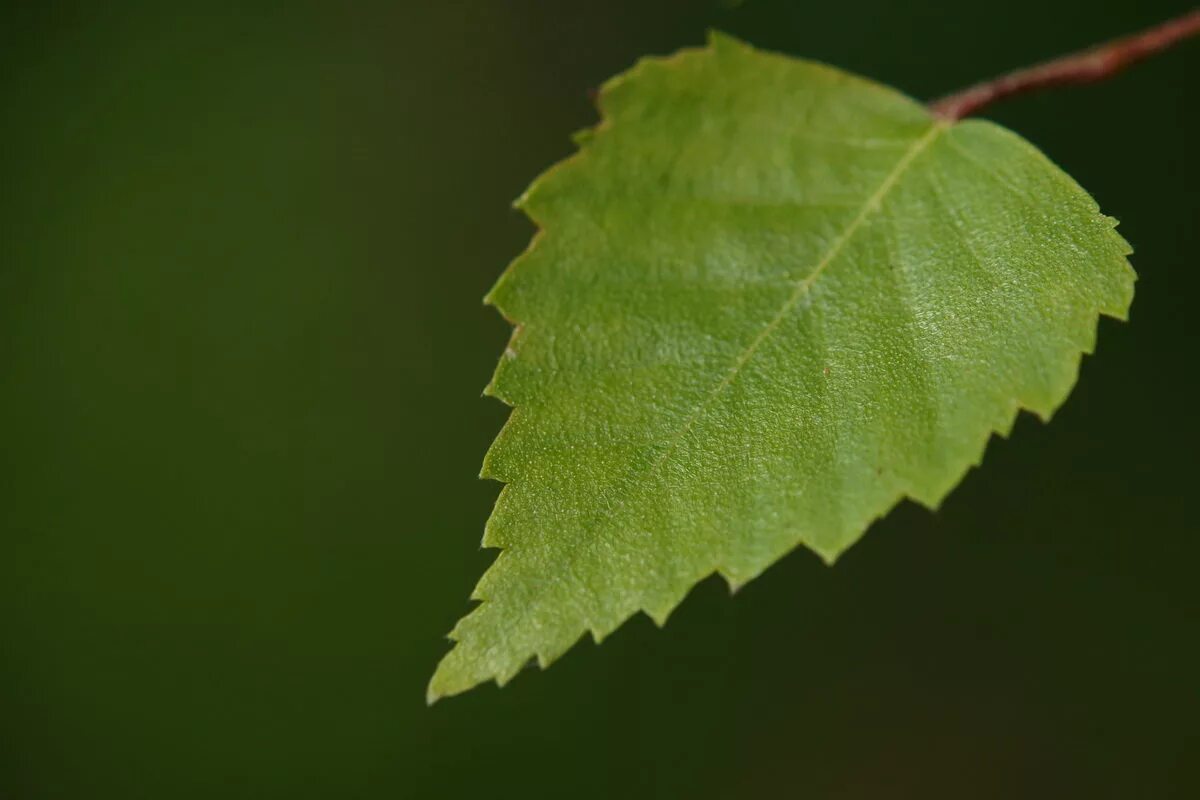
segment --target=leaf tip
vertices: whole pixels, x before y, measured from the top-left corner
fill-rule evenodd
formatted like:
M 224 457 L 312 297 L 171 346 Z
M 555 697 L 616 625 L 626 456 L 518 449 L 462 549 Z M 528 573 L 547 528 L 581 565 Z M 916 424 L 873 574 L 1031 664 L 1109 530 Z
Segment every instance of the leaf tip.
M 431 706 L 440 700 L 464 693 L 491 679 L 502 687 L 512 675 L 506 676 L 492 671 L 485 665 L 481 665 L 465 654 L 461 643 L 456 640 L 452 633 L 449 638 L 453 644 L 452 648 L 442 657 L 428 683 L 425 694 L 427 706 Z
M 451 653 L 447 653 L 438 664 L 426 687 L 425 698 L 427 707 L 431 707 L 441 699 L 455 693 L 447 689 L 446 665 Z

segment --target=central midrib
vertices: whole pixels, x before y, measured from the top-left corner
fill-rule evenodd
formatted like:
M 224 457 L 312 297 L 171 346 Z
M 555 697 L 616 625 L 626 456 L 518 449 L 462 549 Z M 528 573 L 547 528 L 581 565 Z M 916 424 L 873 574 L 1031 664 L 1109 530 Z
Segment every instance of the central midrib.
M 878 210 L 883 200 L 911 164 L 940 134 L 947 126 L 943 123 L 936 123 L 907 149 L 873 194 L 866 200 L 852 221 L 829 248 L 809 275 L 797 282 L 794 290 L 780 309 L 740 354 L 727 374 L 694 409 L 678 432 L 671 438 L 672 446 L 668 453 L 673 451 L 674 445 L 704 411 L 732 382 L 741 370 L 759 348 L 808 292 L 816 280 L 837 257 L 872 212 Z

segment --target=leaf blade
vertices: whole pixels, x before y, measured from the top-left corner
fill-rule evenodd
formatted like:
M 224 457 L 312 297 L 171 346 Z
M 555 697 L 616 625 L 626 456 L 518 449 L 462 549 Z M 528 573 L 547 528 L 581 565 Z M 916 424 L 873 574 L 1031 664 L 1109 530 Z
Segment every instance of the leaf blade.
M 482 602 L 450 634 L 457 643 L 430 681 L 429 700 L 490 680 L 506 683 L 532 656 L 545 667 L 589 631 L 599 641 L 640 609 L 661 623 L 695 583 L 715 571 L 740 586 L 800 543 L 831 561 L 904 496 L 934 507 L 981 456 L 992 432 L 1007 433 L 1020 406 L 1047 418 L 1072 388 L 1080 354 L 1092 350 L 1098 313 L 1123 316 L 1133 296 L 1127 246 L 1086 193 L 1023 139 L 987 122 L 947 125 L 901 94 L 831 68 L 758 51 L 718 35 L 708 47 L 644 62 L 605 85 L 600 97 L 604 119 L 576 155 L 539 177 L 518 204 L 542 229 L 487 297 L 518 328 L 487 390 L 515 408 L 485 459 L 484 475 L 506 481 L 483 542 L 503 550 L 471 597 Z

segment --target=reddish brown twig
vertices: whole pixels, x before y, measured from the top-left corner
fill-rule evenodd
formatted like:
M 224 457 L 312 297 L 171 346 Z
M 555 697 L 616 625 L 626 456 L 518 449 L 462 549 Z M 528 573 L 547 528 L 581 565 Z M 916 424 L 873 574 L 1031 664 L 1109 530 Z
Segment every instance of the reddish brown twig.
M 1147 57 L 1163 51 L 1185 39 L 1200 34 L 1200 7 L 1192 11 L 1137 34 L 1118 39 L 977 84 L 931 103 L 929 108 L 936 116 L 953 121 L 968 116 L 997 101 L 1011 96 L 1057 86 L 1088 83 L 1102 80 Z

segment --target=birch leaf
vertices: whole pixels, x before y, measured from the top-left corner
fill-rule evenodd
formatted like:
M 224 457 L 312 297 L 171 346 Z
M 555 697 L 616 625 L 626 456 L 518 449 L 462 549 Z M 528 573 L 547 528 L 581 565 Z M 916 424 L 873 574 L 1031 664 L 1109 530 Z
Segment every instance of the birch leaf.
M 800 544 L 831 562 L 904 497 L 934 508 L 982 456 L 991 433 L 1007 434 L 1020 408 L 1048 419 L 1074 386 L 1081 355 L 1093 350 L 1099 313 L 1124 319 L 1134 291 L 1129 248 L 1089 195 L 1026 140 L 988 121 L 943 122 L 895 90 L 820 64 L 766 53 L 716 34 L 706 47 L 645 61 L 607 83 L 598 98 L 603 122 L 579 139 L 580 152 L 542 175 L 517 203 L 541 230 L 487 297 L 517 328 L 487 391 L 515 408 L 485 460 L 483 475 L 506 482 L 485 531 L 484 545 L 502 550 L 473 593 L 479 604 L 459 622 L 428 690 L 431 701 L 491 679 L 503 685 L 533 658 L 544 668 L 589 631 L 598 641 L 641 610 L 661 625 L 694 584 L 716 571 L 737 588 Z

